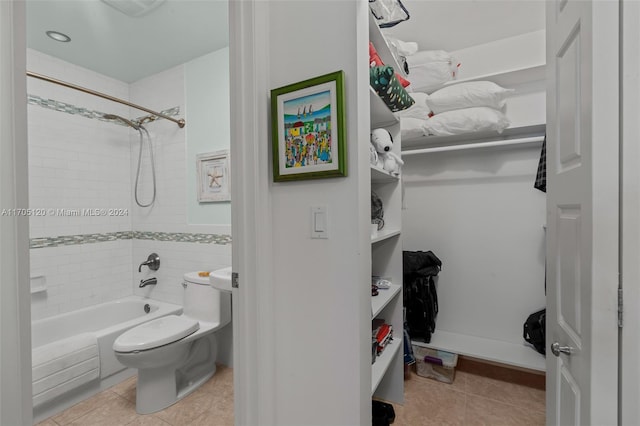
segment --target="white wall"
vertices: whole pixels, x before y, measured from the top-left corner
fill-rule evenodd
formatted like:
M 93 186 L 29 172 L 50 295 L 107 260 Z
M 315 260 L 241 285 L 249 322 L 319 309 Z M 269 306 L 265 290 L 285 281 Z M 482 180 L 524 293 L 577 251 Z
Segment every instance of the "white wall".
M 522 343 L 522 325 L 529 314 L 545 306 L 544 279 L 544 232 L 546 195 L 533 188 L 540 150 L 537 146 L 533 148 L 509 148 L 459 151 L 406 157 L 404 166 L 405 200 L 406 208 L 403 213 L 403 250 L 431 250 L 444 262 L 438 283 L 439 310 L 436 326 L 439 330 L 499 340 L 517 344 Z
M 231 213 L 230 202 L 199 203 L 196 194 L 197 187 L 196 168 L 196 154 L 228 149 L 230 145 L 230 115 L 229 94 L 230 90 L 229 69 L 229 48 L 227 47 L 185 63 L 186 112 L 190 120 L 186 128 L 187 146 L 187 186 L 186 191 L 188 214 L 188 223 L 197 224 L 231 224 Z
M 370 422 L 370 364 L 367 360 L 367 336 L 370 332 L 370 227 L 366 219 L 369 213 L 368 116 L 368 75 L 365 55 L 368 37 L 367 2 L 284 2 L 271 2 L 267 18 L 269 23 L 269 88 L 275 88 L 339 70 L 345 71 L 348 159 L 349 177 L 271 184 L 273 280 L 273 324 L 265 324 L 273 329 L 275 354 L 274 375 L 275 424 L 287 425 L 316 424 L 365 424 Z M 310 208 L 315 205 L 327 206 L 329 240 L 310 240 Z

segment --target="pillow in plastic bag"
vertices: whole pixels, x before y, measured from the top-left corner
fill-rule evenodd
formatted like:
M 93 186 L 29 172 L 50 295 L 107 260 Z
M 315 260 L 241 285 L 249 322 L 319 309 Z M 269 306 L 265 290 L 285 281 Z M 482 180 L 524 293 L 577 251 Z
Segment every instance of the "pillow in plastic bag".
M 511 89 L 506 89 L 490 81 L 475 81 L 455 84 L 438 90 L 434 92 L 426 99 L 426 103 L 433 113 L 437 114 L 452 110 L 475 107 L 480 107 L 485 106 L 500 110 L 504 109 L 506 103 L 505 98 L 515 90 Z
M 441 136 L 445 136 L 476 132 L 491 131 L 496 131 L 500 133 L 509 126 L 510 122 L 503 112 L 487 107 L 475 107 L 469 108 L 454 110 L 435 115 L 427 120 L 424 125 L 424 129 L 430 135 Z
M 440 88 L 446 83 L 456 78 L 458 68 L 460 65 L 454 57 L 446 51 L 440 50 L 432 50 L 428 51 L 419 51 L 415 55 L 407 56 L 406 59 L 409 69 L 413 90 L 430 93 Z
M 383 67 L 376 67 L 370 68 L 370 84 L 376 92 L 393 113 L 408 108 L 414 104 L 414 100 L 402 86 L 396 77 L 393 68 L 388 65 Z

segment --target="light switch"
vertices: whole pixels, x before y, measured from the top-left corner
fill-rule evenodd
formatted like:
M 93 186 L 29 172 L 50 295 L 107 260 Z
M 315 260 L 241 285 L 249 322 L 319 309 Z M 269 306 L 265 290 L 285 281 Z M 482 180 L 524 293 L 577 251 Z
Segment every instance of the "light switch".
M 311 239 L 328 239 L 327 218 L 327 210 L 326 206 L 311 206 Z

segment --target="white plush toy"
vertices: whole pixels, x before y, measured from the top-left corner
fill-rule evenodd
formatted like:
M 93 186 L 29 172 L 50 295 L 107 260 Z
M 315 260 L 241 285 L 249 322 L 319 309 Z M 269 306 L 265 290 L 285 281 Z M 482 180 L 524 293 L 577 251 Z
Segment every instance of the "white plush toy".
M 400 157 L 392 151 L 393 141 L 391 134 L 385 129 L 380 128 L 378 129 L 374 129 L 371 133 L 371 144 L 377 153 L 378 155 L 377 166 L 395 175 L 400 175 L 400 167 L 405 164 Z

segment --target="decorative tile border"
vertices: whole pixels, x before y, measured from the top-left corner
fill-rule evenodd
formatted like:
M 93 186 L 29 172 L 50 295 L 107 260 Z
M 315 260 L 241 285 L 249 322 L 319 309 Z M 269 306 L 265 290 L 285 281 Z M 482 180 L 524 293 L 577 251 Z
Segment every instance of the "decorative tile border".
M 154 232 L 145 232 L 133 231 L 133 239 L 164 241 L 185 242 L 215 244 L 225 245 L 227 244 L 231 244 L 231 235 L 217 234 L 178 233 Z
M 44 108 L 66 113 L 73 115 L 79 115 L 91 119 L 96 119 L 102 121 L 107 122 L 126 127 L 127 125 L 119 120 L 105 119 L 104 117 L 107 113 L 88 109 L 52 99 L 46 99 L 35 95 L 27 94 L 27 104 L 39 106 Z M 179 114 L 180 108 L 177 106 L 172 108 L 161 111 L 159 113 L 169 116 L 175 116 Z M 134 123 L 138 123 L 142 120 L 151 116 L 147 115 L 138 117 L 132 120 Z
M 176 233 L 156 232 L 124 231 L 118 232 L 95 234 L 85 234 L 37 238 L 30 238 L 30 249 L 43 248 L 48 248 L 62 246 L 88 244 L 112 241 L 133 239 L 163 241 L 226 245 L 231 244 L 232 240 L 231 235 L 221 234 Z

